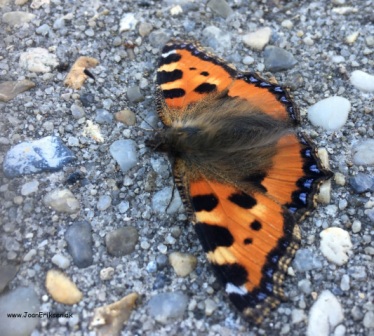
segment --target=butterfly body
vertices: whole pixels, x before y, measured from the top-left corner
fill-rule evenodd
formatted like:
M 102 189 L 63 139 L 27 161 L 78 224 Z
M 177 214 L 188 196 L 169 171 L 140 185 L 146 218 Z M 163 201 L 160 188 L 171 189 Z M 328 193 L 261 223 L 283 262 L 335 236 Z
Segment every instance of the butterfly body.
M 196 43 L 171 41 L 163 49 L 158 72 L 159 93 L 158 98 L 158 113 L 166 128 L 153 139 L 158 150 L 170 153 L 173 158 L 173 171 L 174 179 L 207 257 L 234 305 L 256 323 L 260 323 L 265 315 L 285 298 L 281 287 L 288 266 L 300 243 L 300 235 L 297 221 L 311 209 L 319 183 L 331 175 L 322 166 L 310 141 L 302 133 L 297 133 L 294 127 L 298 120 L 298 111 L 286 90 L 251 73 L 240 73 L 217 57 L 207 52 Z

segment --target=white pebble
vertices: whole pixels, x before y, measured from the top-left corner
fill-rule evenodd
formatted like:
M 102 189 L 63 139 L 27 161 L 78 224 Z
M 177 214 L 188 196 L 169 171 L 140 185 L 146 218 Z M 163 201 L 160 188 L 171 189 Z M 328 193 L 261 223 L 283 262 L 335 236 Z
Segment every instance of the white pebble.
M 288 20 L 284 20 L 283 22 L 282 20 L 281 26 L 285 28 L 290 29 L 294 26 L 293 25 L 292 21 Z
M 138 160 L 138 156 L 136 147 L 136 143 L 132 140 L 117 140 L 111 144 L 110 149 L 110 153 L 119 165 L 122 172 L 125 173 L 136 165 Z
M 138 22 L 138 21 L 135 17 L 134 13 L 126 13 L 121 19 L 120 23 L 120 27 L 119 31 L 121 32 L 125 31 L 134 30 Z
M 46 49 L 37 47 L 39 48 L 30 48 L 26 50 L 26 52 L 21 53 L 20 59 L 19 63 L 21 67 L 31 72 L 40 72 L 45 73 L 49 72 L 58 65 L 58 61 L 56 55 L 52 54 Z
M 97 209 L 101 211 L 104 211 L 110 207 L 112 200 L 112 198 L 110 196 L 106 195 L 101 195 L 99 199 L 97 205 Z
M 70 266 L 70 262 L 68 258 L 60 254 L 57 254 L 53 256 L 51 260 L 53 264 L 54 264 L 59 267 L 59 268 L 64 269 L 68 268 Z
M 352 151 L 353 157 L 353 162 L 357 165 L 374 165 L 374 139 L 370 139 L 362 142 L 353 147 Z
M 27 196 L 33 193 L 38 191 L 39 182 L 37 180 L 33 180 L 33 181 L 28 182 L 23 185 L 22 184 L 21 193 L 23 196 Z
M 352 224 L 352 231 L 353 233 L 357 233 L 361 231 L 361 222 L 358 220 L 354 220 Z
M 345 264 L 348 260 L 349 256 L 348 255 L 352 249 L 352 245 L 349 234 L 348 232 L 340 228 L 336 227 L 332 227 L 324 230 L 320 233 L 321 241 L 320 249 L 323 255 L 331 262 L 339 266 Z
M 308 110 L 308 118 L 314 126 L 319 126 L 327 130 L 337 130 L 343 126 L 347 122 L 348 114 L 351 108 L 351 103 L 345 98 L 337 96 L 333 96 L 322 100 L 311 106 Z
M 349 275 L 345 274 L 342 277 L 340 285 L 341 290 L 346 291 L 348 291 L 350 288 L 350 279 Z
M 269 41 L 271 36 L 272 32 L 271 28 L 267 27 L 264 27 L 254 32 L 248 33 L 247 34 L 243 36 L 243 41 L 245 45 L 253 49 L 258 50 L 262 50 Z
M 374 75 L 371 75 L 365 72 L 360 70 L 357 70 L 352 72 L 350 79 L 351 84 L 357 88 L 357 89 L 368 92 L 374 92 Z
M 250 56 L 245 56 L 243 59 L 243 64 L 248 65 L 253 64 L 254 62 L 254 58 Z

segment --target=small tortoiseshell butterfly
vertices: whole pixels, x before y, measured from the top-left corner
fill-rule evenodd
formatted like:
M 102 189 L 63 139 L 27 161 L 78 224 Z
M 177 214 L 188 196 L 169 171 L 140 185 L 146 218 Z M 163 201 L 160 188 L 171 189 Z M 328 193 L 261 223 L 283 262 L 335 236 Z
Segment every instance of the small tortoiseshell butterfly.
M 300 234 L 297 222 L 313 207 L 315 195 L 321 182 L 331 176 L 331 172 L 323 168 L 314 146 L 306 136 L 295 131 L 299 118 L 299 113 L 287 90 L 276 84 L 265 80 L 255 73 L 241 73 L 221 59 L 206 51 L 198 43 L 171 41 L 164 46 L 157 72 L 157 81 L 159 86 L 158 113 L 166 128 L 162 133 L 158 133 L 150 143 L 158 150 L 170 153 L 174 157 L 173 170 L 175 182 L 208 258 L 233 304 L 255 323 L 259 323 L 285 297 L 281 286 L 288 266 L 300 244 Z

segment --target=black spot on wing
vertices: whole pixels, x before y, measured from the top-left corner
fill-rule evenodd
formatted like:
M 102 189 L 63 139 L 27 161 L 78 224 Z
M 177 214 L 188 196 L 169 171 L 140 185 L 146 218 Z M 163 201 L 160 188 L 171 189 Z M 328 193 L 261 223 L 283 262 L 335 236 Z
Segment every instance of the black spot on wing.
M 234 194 L 230 195 L 228 199 L 233 203 L 245 209 L 250 209 L 256 205 L 258 203 L 257 202 L 254 198 L 247 194 L 243 193 L 232 193 Z
M 165 99 L 170 99 L 182 97 L 185 95 L 185 90 L 180 88 L 174 88 L 176 89 L 164 90 L 162 91 Z
M 246 245 L 249 245 L 253 243 L 253 239 L 251 238 L 248 238 L 244 239 L 243 243 Z
M 172 54 L 171 54 L 166 57 L 162 57 L 160 61 L 159 66 L 160 66 L 177 62 L 181 59 L 182 56 L 178 54 L 174 53 Z
M 234 241 L 234 239 L 231 233 L 228 229 L 216 225 L 212 225 L 204 223 L 197 223 L 194 227 L 202 243 L 205 252 L 214 251 L 217 247 L 221 246 L 228 247 L 232 245 Z
M 176 69 L 172 71 L 158 71 L 157 74 L 157 81 L 159 85 L 175 81 L 182 78 L 183 77 L 183 73 L 181 70 L 177 69 Z
M 192 203 L 193 207 L 196 212 L 203 211 L 211 211 L 218 205 L 218 201 L 217 197 L 213 194 L 208 194 L 204 195 L 199 195 L 192 197 Z
M 234 285 L 239 287 L 243 285 L 247 282 L 248 273 L 244 267 L 237 263 L 229 264 L 218 265 L 213 263 L 212 265 L 215 271 L 217 276 L 221 282 L 225 285 L 228 283 L 232 283 Z
M 200 73 L 200 75 L 205 76 L 209 76 L 209 73 L 206 71 L 204 71 Z
M 196 70 L 196 68 L 194 67 L 190 67 L 189 70 Z
M 250 224 L 250 228 L 255 231 L 257 231 L 261 230 L 262 226 L 262 225 L 259 221 L 255 220 Z
M 202 83 L 193 90 L 196 92 L 202 94 L 210 93 L 216 90 L 216 85 L 214 84 L 206 83 Z

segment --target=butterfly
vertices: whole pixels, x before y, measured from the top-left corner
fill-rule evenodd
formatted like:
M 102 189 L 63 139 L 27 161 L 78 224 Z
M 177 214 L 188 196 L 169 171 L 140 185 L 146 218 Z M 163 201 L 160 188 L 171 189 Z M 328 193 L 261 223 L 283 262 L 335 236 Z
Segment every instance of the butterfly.
M 174 180 L 206 255 L 234 306 L 253 322 L 259 324 L 268 313 L 286 298 L 282 286 L 287 269 L 300 243 L 300 231 L 297 223 L 314 207 L 316 193 L 321 182 L 330 177 L 332 173 L 323 167 L 312 142 L 303 133 L 295 131 L 299 121 L 299 112 L 287 90 L 279 85 L 265 80 L 255 73 L 238 71 L 231 65 L 206 50 L 198 42 L 170 40 L 163 48 L 157 71 L 157 112 L 165 128 L 147 143 L 159 151 L 169 153 L 172 158 Z

